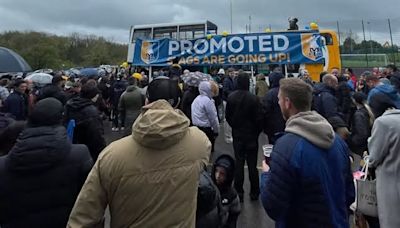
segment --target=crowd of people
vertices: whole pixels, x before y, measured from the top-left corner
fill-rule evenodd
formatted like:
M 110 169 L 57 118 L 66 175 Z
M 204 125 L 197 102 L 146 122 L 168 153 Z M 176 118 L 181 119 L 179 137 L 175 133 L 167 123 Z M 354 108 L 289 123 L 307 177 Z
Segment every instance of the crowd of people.
M 400 205 L 398 182 L 400 175 L 400 158 L 397 153 L 400 147 L 400 73 L 394 65 L 389 65 L 384 72 L 376 68 L 357 77 L 351 69 L 322 72 L 319 83 L 312 81 L 306 69 L 301 70 L 298 78 L 284 76 L 280 67 L 273 68 L 267 76 L 259 73 L 254 87 L 252 79 L 246 72 L 232 68 L 213 71 L 209 80 L 200 80 L 196 83 L 181 80 L 186 73 L 176 62 L 166 71 L 152 72 L 151 80 L 143 73 L 128 74 L 125 70 L 95 77 L 66 77 L 60 72 L 53 73 L 52 84 L 39 87 L 33 82 L 22 78 L 4 79 L 0 81 L 0 193 L 0 227 L 94 227 L 104 225 L 105 209 L 109 207 L 112 227 L 236 227 L 247 190 L 243 189 L 245 164 L 247 163 L 250 186 L 248 194 L 251 201 L 261 200 L 266 212 L 276 223 L 276 227 L 349 227 L 350 207 L 355 200 L 355 190 L 352 172 L 360 168 L 353 162 L 366 156 L 371 166 L 376 169 L 378 218 L 364 216 L 371 227 L 400 227 L 400 219 L 396 216 Z M 261 177 L 257 168 L 260 134 L 265 134 L 273 148 L 270 158 L 264 159 Z M 233 145 L 234 157 L 228 152 L 219 154 L 215 161 L 211 161 L 217 137 L 222 137 L 226 143 Z M 120 132 L 122 138 L 106 146 L 103 123 L 108 120 L 112 122 L 111 132 Z

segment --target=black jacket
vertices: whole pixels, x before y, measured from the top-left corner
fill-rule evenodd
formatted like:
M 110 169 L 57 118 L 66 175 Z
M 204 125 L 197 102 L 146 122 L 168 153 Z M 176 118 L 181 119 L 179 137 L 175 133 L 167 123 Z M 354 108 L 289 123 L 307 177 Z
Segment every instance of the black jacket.
M 223 80 L 223 90 L 222 99 L 225 101 L 227 101 L 229 96 L 236 88 L 235 89 L 235 84 L 234 79 L 228 76 Z
M 15 118 L 17 120 L 26 120 L 28 112 L 28 100 L 26 95 L 18 92 L 14 90 L 7 98 L 4 103 L 4 112 L 12 114 Z
M 338 111 L 343 114 L 343 117 L 346 124 L 348 124 L 350 120 L 352 104 L 351 97 L 351 90 L 348 84 L 347 85 L 347 81 L 343 81 L 341 78 L 342 81 L 339 82 L 338 89 L 336 93 L 337 100 L 338 104 Z
M 364 106 L 363 108 L 357 110 L 354 114 L 351 123 L 351 134 L 348 140 L 348 144 L 351 151 L 362 156 L 363 152 L 367 150 L 368 146 L 368 142 L 367 141 L 371 134 L 370 118 L 367 110 Z
M 124 80 L 116 80 L 111 87 L 110 100 L 110 101 L 114 108 L 118 108 L 119 100 L 124 91 L 126 90 L 127 86 L 127 82 Z
M 197 87 L 189 87 L 183 94 L 181 109 L 186 116 L 190 119 L 190 120 L 192 124 L 191 115 L 191 106 L 196 97 L 199 95 L 199 92 Z
M 257 138 L 262 129 L 262 118 L 263 120 L 261 104 L 257 96 L 244 89 L 240 89 L 231 93 L 228 98 L 226 108 L 226 119 L 229 124 L 232 128 L 232 134 L 234 138 L 250 139 Z
M 99 83 L 98 87 L 101 92 L 101 94 L 104 100 L 106 101 L 110 98 L 111 90 L 109 86 L 108 87 L 107 83 L 102 82 L 100 83 Z
M 103 126 L 101 117 L 99 112 L 92 101 L 88 99 L 80 97 L 76 97 L 68 101 L 65 107 L 65 124 L 67 124 L 71 119 L 75 119 L 76 126 L 74 129 L 74 135 L 73 142 L 77 144 L 84 144 L 88 147 L 92 157 L 94 161 L 96 160 L 101 151 L 105 148 L 106 144 L 105 140 L 103 136 Z
M 264 133 L 268 135 L 269 141 L 272 145 L 276 140 L 275 134 L 276 134 L 284 131 L 285 127 L 285 121 L 283 118 L 280 107 L 278 102 L 279 82 L 283 77 L 283 75 L 276 73 L 272 73 L 269 77 L 270 85 L 270 89 L 265 96 L 262 102 L 264 115 L 264 123 L 263 127 Z
M 27 128 L 19 137 L 18 141 L 9 154 L 0 158 L 0 226 L 3 228 L 33 227 L 50 228 L 65 227 L 70 213 L 80 190 L 93 164 L 86 146 L 82 145 L 71 145 L 67 139 L 65 127 L 60 126 L 55 127 L 47 127 Z
M 38 101 L 46 98 L 51 97 L 55 98 L 61 102 L 63 104 L 65 104 L 67 101 L 67 96 L 64 91 L 60 90 L 62 89 L 57 86 L 52 84 L 50 84 L 45 86 L 39 91 L 39 95 L 37 99 Z
M 329 87 L 323 83 L 319 83 L 321 84 L 316 85 L 314 89 L 313 100 L 313 108 L 321 115 L 327 119 L 337 116 L 343 119 L 343 116 L 338 107 L 338 100 L 337 100 L 335 91 L 333 88 Z

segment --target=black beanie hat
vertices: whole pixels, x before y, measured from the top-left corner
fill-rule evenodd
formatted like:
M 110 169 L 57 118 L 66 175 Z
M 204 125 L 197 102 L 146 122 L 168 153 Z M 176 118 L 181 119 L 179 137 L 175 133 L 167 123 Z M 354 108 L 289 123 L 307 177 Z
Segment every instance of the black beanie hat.
M 46 98 L 37 102 L 28 118 L 28 125 L 31 127 L 48 126 L 57 125 L 61 124 L 61 123 L 63 116 L 63 107 L 62 103 L 58 100 L 54 98 Z
M 97 85 L 95 85 L 91 83 L 85 83 L 81 88 L 80 97 L 90 99 L 94 98 L 98 93 L 99 95 L 99 89 L 98 91 Z
M 240 73 L 237 78 L 236 81 L 237 79 L 237 88 L 241 90 L 247 90 L 248 92 L 249 88 L 250 82 L 249 80 L 250 80 L 249 76 L 245 73 Z
M 150 103 L 161 99 L 167 100 L 171 105 L 172 107 L 176 107 L 179 103 L 180 88 L 179 87 L 177 81 L 171 80 L 167 77 L 163 76 L 160 76 L 155 79 L 148 85 L 147 92 L 147 97 Z

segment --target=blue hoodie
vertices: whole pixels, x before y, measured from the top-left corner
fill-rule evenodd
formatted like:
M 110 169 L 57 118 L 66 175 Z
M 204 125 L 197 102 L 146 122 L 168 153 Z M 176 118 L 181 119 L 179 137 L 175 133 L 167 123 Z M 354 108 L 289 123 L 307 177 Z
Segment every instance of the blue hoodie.
M 381 83 L 376 87 L 371 90 L 368 95 L 368 103 L 372 102 L 371 101 L 371 98 L 379 93 L 382 93 L 388 96 L 393 102 L 397 108 L 400 108 L 400 97 L 397 91 L 392 85 L 386 84 Z

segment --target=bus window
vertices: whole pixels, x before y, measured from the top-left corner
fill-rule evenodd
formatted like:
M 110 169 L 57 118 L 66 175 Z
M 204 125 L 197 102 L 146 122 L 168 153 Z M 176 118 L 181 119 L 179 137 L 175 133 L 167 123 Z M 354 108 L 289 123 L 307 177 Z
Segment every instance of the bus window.
M 134 32 L 132 40 L 133 43 L 137 38 L 145 39 L 149 39 L 153 38 L 151 36 L 151 29 L 135 29 Z
M 210 30 L 210 28 L 207 32 L 207 34 L 216 35 L 217 35 L 217 30 Z
M 179 29 L 180 35 L 180 39 L 190 39 L 204 37 L 205 35 L 205 25 L 203 24 L 199 24 L 197 25 L 188 25 L 180 26 Z
M 333 45 L 333 39 L 331 34 L 327 33 L 321 33 L 321 34 L 325 39 L 326 46 L 327 45 Z
M 175 26 L 171 26 L 173 27 L 168 27 L 154 28 L 154 38 L 169 38 L 176 39 L 177 31 L 177 27 Z
M 204 31 L 205 30 L 200 30 L 198 31 L 194 31 L 194 38 L 200 38 L 205 36 Z
M 179 37 L 181 39 L 193 39 L 193 32 L 191 31 L 181 31 Z
M 166 38 L 177 39 L 177 33 L 175 32 L 170 33 L 166 32 L 167 33 L 155 33 L 154 36 L 155 39 Z

